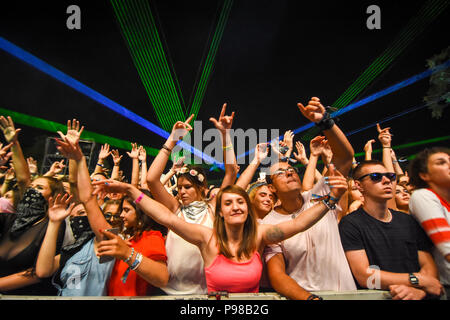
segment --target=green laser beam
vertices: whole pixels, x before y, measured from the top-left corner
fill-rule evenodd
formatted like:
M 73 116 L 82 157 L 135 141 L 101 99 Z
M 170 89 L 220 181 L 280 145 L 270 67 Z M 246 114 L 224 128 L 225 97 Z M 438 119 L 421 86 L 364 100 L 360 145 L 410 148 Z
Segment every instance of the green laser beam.
M 4 116 L 10 116 L 15 123 L 55 133 L 57 133 L 57 131 L 66 132 L 67 128 L 67 124 L 63 124 L 48 120 L 37 117 L 32 116 L 17 112 L 2 108 L 0 108 L 0 114 Z M 84 140 L 91 140 L 101 144 L 107 143 L 112 146 L 122 149 L 127 150 L 131 150 L 132 147 L 131 142 L 124 140 L 111 137 L 90 131 L 86 130 L 83 130 L 81 138 Z M 160 150 L 155 148 L 147 146 L 143 146 L 149 156 L 156 156 Z

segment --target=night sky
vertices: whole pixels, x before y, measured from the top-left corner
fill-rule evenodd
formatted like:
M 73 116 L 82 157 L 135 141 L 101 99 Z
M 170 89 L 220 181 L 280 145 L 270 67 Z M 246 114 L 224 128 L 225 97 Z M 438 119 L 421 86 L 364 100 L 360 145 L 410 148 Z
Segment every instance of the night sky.
M 236 111 L 233 128 L 279 129 L 280 133 L 300 127 L 308 123 L 296 106 L 297 102 L 307 103 L 311 96 L 320 97 L 324 105 L 331 105 L 390 44 L 427 1 L 420 1 L 274 1 L 234 0 L 216 57 L 213 70 L 198 117 L 204 129 L 211 128 L 210 117 L 218 117 L 222 103 L 228 103 L 228 113 Z M 0 36 L 155 124 L 160 125 L 134 64 L 109 1 L 74 1 L 40 1 L 36 3 L 9 5 L 0 12 Z M 0 49 L 0 107 L 63 124 L 73 118 L 80 120 L 87 130 L 159 149 L 166 140 L 107 108 Z M 167 55 L 172 63 L 185 101 L 189 101 L 211 33 L 212 28 L 223 1 L 185 1 L 162 0 L 150 2 Z M 449 46 L 449 7 L 427 26 L 383 72 L 351 102 L 357 101 L 426 70 L 426 61 Z M 345 133 L 353 131 L 422 104 L 429 88 L 429 77 L 341 116 L 338 124 Z M 393 146 L 449 135 L 449 113 L 447 108 L 440 119 L 433 118 L 429 109 L 423 108 L 382 124 L 392 128 Z M 57 134 L 18 124 L 21 129 L 20 138 L 26 156 L 32 156 L 41 163 L 46 137 Z M 374 126 L 348 137 L 356 152 L 362 152 L 366 140 L 378 138 Z M 81 8 L 81 30 L 70 30 L 66 28 L 67 8 L 72 3 Z M 366 7 L 375 3 L 381 8 L 381 30 L 368 30 Z M 410 156 L 426 146 L 398 149 L 397 157 Z M 119 150 L 124 155 L 123 168 L 126 175 L 131 176 L 131 164 L 124 150 Z M 433 145 L 449 145 L 449 139 Z M 378 141 L 373 149 L 381 148 Z M 301 141 L 307 146 L 310 141 Z

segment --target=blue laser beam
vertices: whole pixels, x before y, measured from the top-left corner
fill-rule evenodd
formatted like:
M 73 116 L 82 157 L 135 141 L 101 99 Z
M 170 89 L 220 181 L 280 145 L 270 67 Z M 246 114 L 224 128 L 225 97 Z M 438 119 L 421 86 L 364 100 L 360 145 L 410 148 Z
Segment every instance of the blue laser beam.
M 127 118 L 162 137 L 167 139 L 170 135 L 169 133 L 156 125 L 101 94 L 52 66 L 40 59 L 17 46 L 0 36 L 0 48 L 15 57 L 23 61 L 48 75 L 72 88 L 77 91 L 87 96 L 115 112 Z M 179 142 L 179 145 L 184 149 L 194 154 L 199 158 L 208 160 L 210 163 L 214 163 L 219 168 L 224 169 L 223 163 L 217 161 L 213 158 L 203 153 L 199 150 L 183 142 Z
M 413 76 L 378 92 L 358 101 L 347 106 L 331 114 L 332 117 L 336 117 L 343 114 L 362 106 L 374 101 L 391 93 L 401 89 L 423 79 L 428 77 L 437 72 L 444 70 L 450 66 L 450 59 L 444 63 L 429 69 L 419 74 Z M 314 126 L 315 124 L 311 122 L 307 124 L 292 131 L 296 134 L 304 131 Z M 255 152 L 255 148 L 254 148 L 236 157 L 239 159 Z M 271 141 L 274 141 L 278 139 L 282 139 L 282 136 L 281 136 Z

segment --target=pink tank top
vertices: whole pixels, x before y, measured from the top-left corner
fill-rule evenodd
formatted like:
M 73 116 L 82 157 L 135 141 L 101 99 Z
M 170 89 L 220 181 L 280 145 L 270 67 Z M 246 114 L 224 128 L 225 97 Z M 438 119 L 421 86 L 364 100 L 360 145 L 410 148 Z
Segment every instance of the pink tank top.
M 221 291 L 226 291 L 230 293 L 255 293 L 259 292 L 259 285 L 263 267 L 259 253 L 256 250 L 252 257 L 249 261 L 241 263 L 233 261 L 222 255 L 218 255 L 210 266 L 205 269 L 205 273 L 208 292 Z

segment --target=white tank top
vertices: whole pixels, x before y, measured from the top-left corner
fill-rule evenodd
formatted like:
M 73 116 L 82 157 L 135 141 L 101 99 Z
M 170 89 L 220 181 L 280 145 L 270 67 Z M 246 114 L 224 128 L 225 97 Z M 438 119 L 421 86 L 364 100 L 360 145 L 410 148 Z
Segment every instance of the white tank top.
M 186 241 L 175 233 L 169 230 L 166 240 L 167 264 L 169 275 L 169 280 L 167 286 L 160 289 L 169 295 L 186 295 L 207 294 L 207 289 L 204 271 L 204 265 L 202 256 L 198 247 Z M 201 224 L 206 227 L 213 228 L 213 221 L 209 212 Z M 176 213 L 179 217 L 183 215 L 179 209 Z M 209 205 L 210 212 L 213 212 L 211 206 Z

